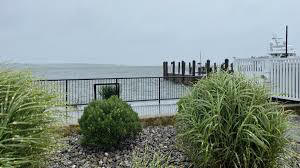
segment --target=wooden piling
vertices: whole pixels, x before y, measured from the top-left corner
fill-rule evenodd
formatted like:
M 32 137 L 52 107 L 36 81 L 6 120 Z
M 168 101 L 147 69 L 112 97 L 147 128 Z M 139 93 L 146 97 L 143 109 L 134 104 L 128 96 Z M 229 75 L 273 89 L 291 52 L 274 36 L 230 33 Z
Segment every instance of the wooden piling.
M 209 74 L 211 71 L 210 64 L 210 60 L 207 60 L 206 65 L 206 74 Z
M 167 79 L 168 75 L 168 62 L 163 62 L 163 73 L 164 79 Z
M 228 71 L 229 63 L 229 59 L 225 59 L 224 70 L 227 71 Z
M 163 77 L 167 76 L 166 75 L 165 70 L 165 62 L 163 62 Z
M 180 64 L 181 65 L 179 61 L 178 64 L 178 74 L 180 75 L 181 68 Z
M 172 74 L 175 75 L 175 61 L 171 62 L 172 66 Z
M 217 72 L 217 65 L 218 64 L 214 63 L 214 72 Z
M 185 62 L 183 60 L 181 64 L 182 64 L 182 72 L 181 76 L 182 74 L 181 83 L 184 83 L 184 79 L 185 81 L 184 77 L 186 68 L 185 67 Z
M 192 62 L 192 76 L 195 76 L 196 65 L 196 61 L 194 59 Z
M 165 69 L 166 72 L 166 77 L 168 77 L 168 62 L 166 62 L 166 66 L 165 64 L 166 70 Z
M 181 75 L 184 76 L 185 74 L 185 70 L 186 70 L 185 66 L 185 62 L 183 60 L 181 64 L 182 64 L 182 71 Z

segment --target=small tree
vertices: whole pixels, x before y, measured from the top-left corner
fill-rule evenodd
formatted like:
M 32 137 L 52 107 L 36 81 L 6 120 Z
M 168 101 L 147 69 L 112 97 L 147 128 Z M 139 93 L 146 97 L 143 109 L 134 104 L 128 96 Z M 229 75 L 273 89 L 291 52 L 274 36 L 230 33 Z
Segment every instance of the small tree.
M 84 110 L 83 116 L 79 119 L 80 131 L 82 135 L 81 143 L 84 145 L 88 145 L 97 146 L 108 149 L 112 147 L 117 146 L 120 142 L 126 138 L 133 137 L 138 134 L 142 127 L 139 121 L 138 114 L 132 110 L 131 106 L 117 97 L 113 96 L 108 99 L 100 100 L 96 100 L 90 103 Z

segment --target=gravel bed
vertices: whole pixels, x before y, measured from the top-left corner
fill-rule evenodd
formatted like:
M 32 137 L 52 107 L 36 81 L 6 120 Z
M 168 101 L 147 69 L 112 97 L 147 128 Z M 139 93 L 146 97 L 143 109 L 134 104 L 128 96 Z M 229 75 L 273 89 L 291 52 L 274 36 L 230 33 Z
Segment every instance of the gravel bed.
M 150 151 L 159 151 L 163 154 L 169 157 L 169 163 L 177 167 L 191 167 L 191 166 L 187 158 L 185 158 L 182 152 L 175 148 L 175 128 L 172 126 L 156 126 L 154 127 L 147 127 L 143 129 L 143 130 L 137 138 L 123 142 L 120 149 L 116 149 L 109 151 L 104 151 L 100 149 L 88 147 L 84 147 L 79 144 L 80 134 L 74 134 L 63 139 L 62 142 L 65 146 L 60 150 L 55 152 L 50 159 L 48 168 L 66 168 L 64 167 L 73 168 L 81 167 L 84 168 L 91 168 L 98 167 L 96 168 L 109 167 L 131 167 L 131 163 L 133 151 L 140 152 L 144 152 L 146 146 Z
M 182 152 L 178 150 L 175 146 L 175 128 L 172 126 L 157 126 L 153 127 L 151 126 L 143 129 L 139 136 L 136 137 L 136 139 L 127 140 L 121 144 L 121 148 L 108 151 L 104 151 L 98 148 L 86 147 L 79 145 L 80 134 L 74 134 L 63 139 L 62 140 L 63 147 L 58 151 L 56 151 L 50 159 L 48 168 L 81 168 L 126 167 L 131 167 L 132 161 L 132 156 L 134 151 L 139 153 L 143 153 L 146 147 L 151 151 L 159 151 L 164 155 L 169 157 L 169 163 L 177 167 L 192 167 L 188 159 L 184 156 Z M 300 116 L 294 115 L 296 116 L 291 116 L 290 121 L 296 125 L 296 128 L 291 129 L 288 131 L 289 136 L 296 141 L 296 145 L 292 147 L 300 154 Z

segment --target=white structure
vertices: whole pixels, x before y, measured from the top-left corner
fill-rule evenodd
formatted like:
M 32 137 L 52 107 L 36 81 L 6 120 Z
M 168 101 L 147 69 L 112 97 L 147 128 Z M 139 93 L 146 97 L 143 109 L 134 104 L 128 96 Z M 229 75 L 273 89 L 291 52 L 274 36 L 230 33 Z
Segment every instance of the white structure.
M 296 57 L 296 51 L 290 45 L 287 58 L 282 58 L 282 56 L 285 56 L 285 42 L 280 43 L 280 38 L 275 38 L 275 36 L 270 44 L 270 51 L 269 56 L 263 57 L 255 57 L 244 59 L 234 59 L 234 72 L 238 72 L 243 74 L 251 78 L 255 78 L 258 82 L 264 82 L 270 89 L 271 93 L 273 97 L 287 100 L 300 101 L 300 57 Z
M 270 53 L 269 53 L 271 57 L 285 57 L 286 53 L 286 42 L 281 40 L 283 39 L 281 38 L 279 38 L 275 35 L 273 35 L 272 41 L 270 43 Z M 288 45 L 288 49 L 287 51 L 288 57 L 296 57 L 296 51 L 293 47 L 292 45 Z

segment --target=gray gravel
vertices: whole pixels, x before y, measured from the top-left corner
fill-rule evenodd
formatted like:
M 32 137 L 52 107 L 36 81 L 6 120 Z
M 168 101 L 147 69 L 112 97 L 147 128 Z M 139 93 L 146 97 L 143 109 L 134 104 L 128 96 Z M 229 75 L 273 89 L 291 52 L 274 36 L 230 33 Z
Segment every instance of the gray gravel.
M 89 168 L 116 167 L 131 167 L 132 156 L 134 151 L 139 153 L 143 153 L 146 147 L 151 151 L 160 151 L 164 155 L 169 156 L 169 163 L 177 167 L 192 167 L 188 159 L 184 157 L 183 153 L 175 148 L 175 128 L 172 126 L 158 126 L 154 127 L 150 127 L 144 128 L 140 135 L 135 139 L 126 141 L 121 144 L 122 148 L 109 151 L 104 151 L 98 148 L 84 147 L 79 144 L 80 135 L 76 134 L 66 137 L 62 141 L 64 147 L 54 153 L 50 160 L 48 168 Z M 290 120 L 297 126 L 291 130 L 290 128 L 288 135 L 297 142 L 293 148 L 300 154 L 300 146 L 299 148 L 300 140 L 300 116 L 291 116 Z
M 98 167 L 96 168 L 109 167 L 131 167 L 131 163 L 133 151 L 140 153 L 144 152 L 146 146 L 150 151 L 159 151 L 163 154 L 170 157 L 169 159 L 169 163 L 177 167 L 191 167 L 190 163 L 184 156 L 182 152 L 175 148 L 175 129 L 173 126 L 169 126 L 163 127 L 157 126 L 155 127 L 150 127 L 144 128 L 140 135 L 136 139 L 128 140 L 123 142 L 120 149 L 116 149 L 109 151 L 104 151 L 98 148 L 84 147 L 79 144 L 80 135 L 76 134 L 67 137 L 62 140 L 64 147 L 58 151 L 56 151 L 50 159 L 48 168 L 63 168 L 67 167 L 76 168 L 80 167 L 85 168 L 91 168 Z

